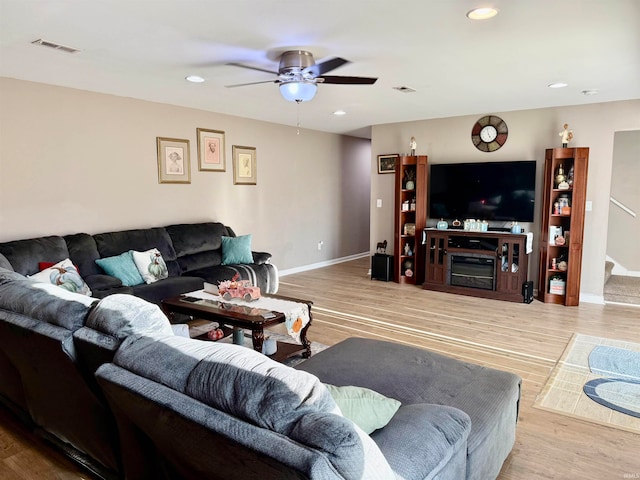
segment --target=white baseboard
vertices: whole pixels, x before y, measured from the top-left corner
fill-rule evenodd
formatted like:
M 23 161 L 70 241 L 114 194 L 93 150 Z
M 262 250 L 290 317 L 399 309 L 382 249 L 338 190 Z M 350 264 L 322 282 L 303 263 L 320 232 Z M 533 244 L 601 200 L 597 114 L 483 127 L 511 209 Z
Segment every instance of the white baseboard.
M 282 277 L 288 275 L 302 272 L 316 269 L 328 266 L 345 262 L 362 258 L 370 256 L 370 251 L 339 258 L 307 265 L 279 271 L 279 276 Z
M 580 293 L 579 301 L 584 303 L 601 304 L 601 305 L 605 304 L 604 297 L 601 295 L 592 294 L 584 293 Z

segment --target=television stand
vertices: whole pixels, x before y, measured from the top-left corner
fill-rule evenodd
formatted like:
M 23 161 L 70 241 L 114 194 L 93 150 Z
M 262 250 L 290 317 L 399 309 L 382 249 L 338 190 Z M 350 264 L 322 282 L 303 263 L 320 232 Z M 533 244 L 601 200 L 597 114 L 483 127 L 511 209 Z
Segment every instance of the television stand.
M 424 289 L 516 302 L 524 302 L 523 287 L 527 281 L 528 271 L 528 255 L 526 251 L 526 234 L 513 234 L 506 232 L 472 232 L 448 229 L 442 230 L 428 228 L 424 230 L 426 242 L 426 253 Z

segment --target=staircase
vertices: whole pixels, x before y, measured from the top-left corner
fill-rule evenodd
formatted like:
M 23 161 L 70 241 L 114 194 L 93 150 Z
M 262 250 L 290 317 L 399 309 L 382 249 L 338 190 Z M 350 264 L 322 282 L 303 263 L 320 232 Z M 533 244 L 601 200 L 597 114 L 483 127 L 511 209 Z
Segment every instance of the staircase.
M 636 305 L 640 305 L 640 277 L 616 275 L 612 275 L 613 262 L 607 261 L 605 265 L 605 283 L 603 293 L 605 302 L 609 302 Z

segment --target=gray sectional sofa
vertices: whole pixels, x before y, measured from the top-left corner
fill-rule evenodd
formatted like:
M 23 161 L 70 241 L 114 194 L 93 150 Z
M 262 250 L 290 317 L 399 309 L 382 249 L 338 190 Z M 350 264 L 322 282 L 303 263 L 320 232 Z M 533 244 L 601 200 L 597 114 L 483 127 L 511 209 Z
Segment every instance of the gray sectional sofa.
M 217 222 L 205 222 L 189 224 L 178 224 L 161 227 L 111 232 L 91 235 L 83 233 L 60 236 L 48 236 L 0 243 L 0 267 L 3 263 L 22 275 L 32 275 L 38 273 L 40 262 L 54 263 L 67 259 L 71 260 L 90 289 L 94 297 L 101 298 L 114 293 L 129 293 L 157 304 L 163 299 L 193 290 L 202 289 L 204 281 L 216 284 L 222 280 L 230 280 L 237 272 L 242 279 L 250 280 L 265 293 L 276 293 L 278 289 L 278 273 L 275 265 L 270 263 L 271 254 L 264 252 L 251 252 L 252 263 L 224 265 L 223 261 L 222 242 L 224 237 L 236 237 L 235 232 L 229 227 Z M 150 284 L 144 283 L 133 286 L 126 286 L 116 277 L 109 275 L 97 264 L 96 260 L 113 257 L 132 250 L 145 251 L 156 247 L 161 254 L 168 269 L 168 277 Z
M 516 375 L 466 363 L 421 349 L 380 341 L 352 338 L 324 350 L 292 369 L 247 348 L 175 336 L 167 319 L 158 306 L 131 295 L 110 295 L 100 300 L 67 291 L 52 284 L 37 283 L 0 266 L 0 400 L 66 452 L 102 478 L 153 479 L 404 479 L 495 479 L 514 442 L 521 380 Z M 368 435 L 343 415 L 324 384 L 364 386 L 401 401 L 401 406 L 386 425 Z

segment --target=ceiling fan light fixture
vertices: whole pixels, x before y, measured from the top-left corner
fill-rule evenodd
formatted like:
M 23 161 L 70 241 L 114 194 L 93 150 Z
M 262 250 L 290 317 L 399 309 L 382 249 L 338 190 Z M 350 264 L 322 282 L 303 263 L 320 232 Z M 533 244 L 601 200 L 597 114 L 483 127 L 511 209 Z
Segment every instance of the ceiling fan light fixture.
M 317 86 L 314 82 L 302 81 L 291 81 L 289 82 L 284 82 L 280 83 L 280 91 L 282 95 L 286 100 L 296 102 L 311 101 L 314 97 L 317 90 Z

